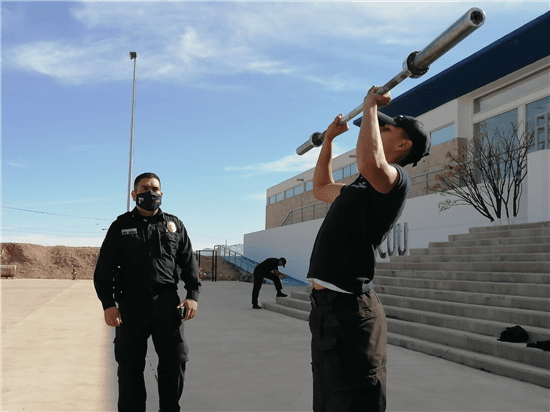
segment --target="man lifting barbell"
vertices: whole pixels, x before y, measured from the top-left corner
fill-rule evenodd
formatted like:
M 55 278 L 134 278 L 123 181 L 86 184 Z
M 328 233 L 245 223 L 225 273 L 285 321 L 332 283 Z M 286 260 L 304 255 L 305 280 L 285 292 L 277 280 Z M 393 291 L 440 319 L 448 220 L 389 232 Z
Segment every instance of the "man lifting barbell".
M 407 164 L 415 164 L 430 152 L 430 138 L 419 121 L 412 117 L 400 116 L 393 119 L 378 112 L 378 108 L 388 104 L 391 98 L 389 91 L 382 95 L 377 94 L 378 87 L 372 87 L 364 100 L 363 117 L 356 148 L 359 176 L 350 186 L 333 182 L 331 162 L 333 139 L 350 129 L 346 123 L 340 124 L 341 115 L 328 127 L 314 173 L 313 192 L 317 199 L 332 204 L 318 233 L 312 252 L 308 277 L 313 286 L 311 297 L 312 307 L 309 322 L 312 337 L 313 411 L 386 411 L 386 353 L 387 327 L 385 313 L 371 283 L 374 276 L 375 262 L 374 252 L 399 218 L 404 208 L 411 181 L 403 168 Z

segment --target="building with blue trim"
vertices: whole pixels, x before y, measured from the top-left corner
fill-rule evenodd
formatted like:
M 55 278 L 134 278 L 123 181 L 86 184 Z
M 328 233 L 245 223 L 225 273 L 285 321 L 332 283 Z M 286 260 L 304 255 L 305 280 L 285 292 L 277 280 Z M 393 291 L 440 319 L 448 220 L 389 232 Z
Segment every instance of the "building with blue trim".
M 440 213 L 438 206 L 443 198 L 427 189 L 447 163 L 445 153 L 462 147 L 480 132 L 509 131 L 512 123 L 519 125 L 519 133 L 534 129 L 536 141 L 528 156 L 528 173 L 524 183 L 520 211 L 515 222 L 537 222 L 550 220 L 550 72 L 550 11 L 402 94 L 380 111 L 391 116 L 405 114 L 417 117 L 432 136 L 432 153 L 414 168 L 407 166 L 407 171 L 412 178 L 413 189 L 405 210 L 398 223 L 403 227 L 407 222 L 410 249 L 426 247 L 429 242 L 445 240 L 449 234 L 464 233 L 471 227 L 490 225 L 489 221 L 469 206 L 458 206 Z M 328 206 L 316 200 L 312 194 L 313 168 L 267 189 L 266 219 L 265 230 L 244 235 L 244 255 L 258 261 L 270 256 L 286 256 L 288 274 L 298 279 L 305 279 L 313 243 Z M 350 183 L 357 177 L 354 149 L 332 160 L 335 181 Z M 359 118 L 353 124 L 361 125 Z

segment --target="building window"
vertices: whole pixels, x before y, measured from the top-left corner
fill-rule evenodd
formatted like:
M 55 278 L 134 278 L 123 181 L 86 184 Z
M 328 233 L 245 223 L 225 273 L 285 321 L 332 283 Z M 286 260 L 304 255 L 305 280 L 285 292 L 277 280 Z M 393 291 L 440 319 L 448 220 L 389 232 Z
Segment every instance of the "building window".
M 474 113 L 478 113 L 487 110 L 492 109 L 519 98 L 520 97 L 542 89 L 548 88 L 548 81 L 549 71 L 545 69 L 544 71 L 534 74 L 525 79 L 521 80 L 506 87 L 474 100 Z
M 478 123 L 474 124 L 474 137 L 480 138 L 491 137 L 497 132 L 506 135 L 513 132 L 514 128 L 517 124 L 518 118 L 518 109 L 514 109 L 509 111 L 485 120 Z
M 486 156 L 493 151 L 488 148 L 496 146 L 497 150 L 504 152 L 505 148 L 501 146 L 502 142 L 499 136 L 505 137 L 517 132 L 518 109 L 514 109 L 509 111 L 485 120 L 481 122 L 474 124 L 474 139 L 479 139 L 480 148 L 477 150 L 483 150 Z M 499 170 L 502 175 L 505 175 L 504 164 L 499 164 Z M 494 161 L 498 161 L 499 157 L 497 156 Z M 481 178 L 481 175 L 476 178 Z
M 310 181 L 306 183 L 305 188 L 306 192 L 309 191 L 311 191 L 313 188 L 313 183 L 314 182 Z
M 350 166 L 350 175 L 353 175 L 358 174 L 357 164 L 355 163 L 351 165 Z
M 294 189 L 290 189 L 285 192 L 285 198 L 289 198 L 294 196 Z
M 455 124 L 450 125 L 430 133 L 431 139 L 431 143 L 432 147 L 439 144 L 455 139 Z
M 303 188 L 302 186 L 298 186 L 294 188 L 294 194 L 297 195 L 302 193 L 303 192 Z
M 277 199 L 276 201 L 276 196 L 273 196 L 269 197 L 269 204 L 273 204 L 276 203 Z
M 282 201 L 283 199 L 283 193 L 280 193 L 276 195 L 276 202 Z
M 344 179 L 351 176 L 351 164 L 350 166 L 344 167 Z
M 550 96 L 526 105 L 526 132 L 533 132 L 535 137 L 535 146 L 528 151 L 530 152 L 547 149 L 549 148 L 550 130 Z
M 337 181 L 342 179 L 343 177 L 343 170 L 341 169 L 338 170 L 333 172 L 333 177 L 334 181 Z

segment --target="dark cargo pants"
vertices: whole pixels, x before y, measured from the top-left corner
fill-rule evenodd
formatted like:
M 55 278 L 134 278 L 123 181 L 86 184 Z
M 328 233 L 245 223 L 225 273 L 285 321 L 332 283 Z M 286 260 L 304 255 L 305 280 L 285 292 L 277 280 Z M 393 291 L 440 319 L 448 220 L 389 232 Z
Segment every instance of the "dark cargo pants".
M 171 289 L 162 291 L 156 296 L 151 297 L 141 296 L 124 296 L 120 303 L 120 308 L 122 324 L 116 328 L 116 336 L 114 341 L 115 351 L 115 357 L 118 364 L 119 393 L 118 408 L 120 412 L 146 412 L 146 391 L 144 377 L 145 359 L 147 351 L 147 339 L 151 336 L 159 361 L 157 370 L 160 411 L 165 412 L 180 411 L 179 401 L 183 392 L 186 363 L 188 359 L 188 348 L 184 339 L 184 324 L 180 317 L 177 307 L 181 302 L 176 290 Z
M 382 306 L 374 289 L 360 296 L 335 292 L 328 289 L 312 291 L 312 308 L 309 320 L 310 329 L 312 334 L 313 412 L 349 411 L 380 412 L 386 411 L 386 390 L 387 330 L 386 317 Z
M 273 281 L 276 289 L 277 293 L 281 291 L 283 287 L 281 281 L 279 277 L 273 273 L 269 272 L 256 272 L 256 270 L 253 274 L 254 278 L 254 282 L 252 294 L 252 305 L 258 305 L 258 300 L 261 288 L 263 284 L 264 278 Z

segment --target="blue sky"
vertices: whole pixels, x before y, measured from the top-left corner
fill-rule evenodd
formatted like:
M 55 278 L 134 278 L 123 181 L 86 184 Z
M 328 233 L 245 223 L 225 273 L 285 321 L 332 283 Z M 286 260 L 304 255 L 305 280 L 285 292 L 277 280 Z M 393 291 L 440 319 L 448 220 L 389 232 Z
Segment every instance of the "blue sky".
M 316 165 L 317 149 L 300 158 L 294 151 L 315 131 L 323 131 L 338 113 L 347 113 L 357 106 L 370 86 L 383 84 L 400 71 L 403 61 L 411 52 L 423 48 L 471 7 L 481 7 L 488 17 L 483 26 L 433 64 L 429 72 L 420 80 L 407 79 L 391 92 L 395 97 L 548 11 L 548 2 L 220 2 L 1 2 L 2 75 L 1 79 L 2 163 L 2 241 L 48 245 L 99 246 L 111 221 L 126 211 L 133 66 L 128 53 L 137 51 L 137 75 L 135 124 L 134 175 L 150 170 L 162 177 L 163 210 L 178 216 L 188 229 L 195 249 L 243 242 L 243 234 L 264 230 L 266 189 Z M 337 139 L 338 154 L 354 148 L 358 129 L 353 125 L 351 131 Z

